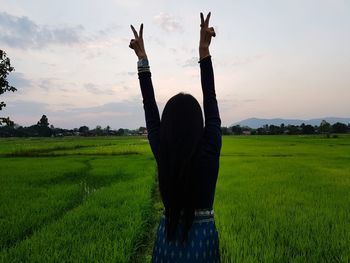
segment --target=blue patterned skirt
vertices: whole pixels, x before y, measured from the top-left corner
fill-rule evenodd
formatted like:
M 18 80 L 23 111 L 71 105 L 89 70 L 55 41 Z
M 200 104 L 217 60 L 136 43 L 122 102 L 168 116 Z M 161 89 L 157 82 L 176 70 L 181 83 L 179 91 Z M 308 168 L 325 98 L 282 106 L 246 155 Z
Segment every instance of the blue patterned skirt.
M 220 262 L 219 245 L 218 233 L 215 224 L 213 212 L 210 213 L 209 211 L 202 213 L 203 210 L 196 214 L 191 228 L 188 234 L 188 238 L 183 245 L 181 241 L 183 226 L 181 220 L 177 227 L 175 236 L 175 240 L 168 242 L 165 231 L 165 215 L 163 214 L 160 220 L 157 232 L 156 239 L 154 243 L 152 258 L 152 263 L 173 263 L 171 262 L 182 263 L 188 262 L 215 263 Z

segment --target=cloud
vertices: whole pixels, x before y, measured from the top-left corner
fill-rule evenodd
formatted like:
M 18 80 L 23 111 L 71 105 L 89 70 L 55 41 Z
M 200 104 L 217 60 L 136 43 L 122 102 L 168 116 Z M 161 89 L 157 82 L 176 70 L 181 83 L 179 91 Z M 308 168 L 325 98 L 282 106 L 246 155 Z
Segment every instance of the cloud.
M 183 66 L 184 67 L 198 67 L 198 59 L 197 57 L 193 57 L 189 59 L 185 61 L 185 62 Z
M 40 88 L 45 90 L 48 91 L 54 89 L 58 86 L 57 81 L 58 83 L 57 79 L 53 78 L 42 78 L 37 81 L 36 86 L 40 87 Z
M 166 45 L 165 41 L 158 37 L 154 36 L 149 36 L 149 38 L 148 38 L 150 42 L 152 42 L 162 47 L 165 47 Z
M 183 29 L 181 25 L 178 20 L 174 17 L 166 13 L 165 13 L 162 12 L 157 15 L 153 17 L 154 21 L 158 24 L 159 24 L 162 29 L 167 32 L 169 32 L 182 31 Z
M 266 56 L 263 54 L 260 54 L 256 55 L 248 57 L 233 57 L 231 65 L 234 66 L 241 66 L 256 62 L 257 61 L 262 59 Z
M 89 92 L 96 95 L 102 94 L 113 95 L 115 93 L 112 89 L 108 88 L 99 88 L 99 86 L 95 84 L 91 83 L 86 83 L 85 85 L 84 83 L 84 88 Z
M 81 43 L 85 40 L 84 33 L 84 29 L 82 25 L 74 26 L 65 26 L 55 27 L 44 25 L 39 25 L 27 17 L 25 16 L 20 17 L 9 14 L 5 12 L 0 12 L 0 42 L 13 48 L 26 49 L 32 48 L 37 49 L 46 47 L 51 44 L 64 45 L 72 45 Z
M 135 100 L 127 100 L 125 101 L 108 103 L 97 106 L 90 107 L 86 107 L 74 108 L 70 109 L 71 112 L 88 113 L 93 113 L 114 112 L 124 113 L 131 112 L 140 112 L 142 115 L 142 110 L 143 110 L 142 106 L 142 102 L 139 100 L 133 99 Z
M 65 86 L 76 86 L 76 84 L 71 82 L 64 82 L 57 78 L 49 78 L 51 77 L 43 78 L 36 78 L 38 79 L 29 78 L 22 73 L 20 72 L 13 72 L 9 75 L 8 79 L 10 84 L 11 85 L 18 89 L 18 92 L 32 92 L 34 88 L 38 88 L 42 89 L 46 91 L 59 89 L 60 90 L 64 91 L 66 90 L 62 87 Z
M 19 90 L 25 89 L 32 86 L 32 80 L 26 78 L 23 73 L 17 72 L 12 72 L 8 77 L 8 81 L 11 86 L 13 86 Z
M 113 128 L 136 128 L 140 126 L 145 126 L 144 112 L 143 111 L 142 100 L 138 98 L 134 98 L 134 99 L 118 102 L 109 103 L 90 107 L 73 107 L 69 104 L 65 104 L 64 110 L 54 110 L 55 106 L 47 103 L 32 101 L 15 100 L 8 104 L 7 111 L 9 116 L 18 124 L 27 126 L 35 124 L 44 113 L 49 118 L 49 122 L 56 127 L 68 128 L 79 127 L 83 125 L 87 125 L 90 127 L 94 127 L 98 125 L 106 126 L 109 125 Z
M 25 115 L 40 116 L 46 113 L 46 112 L 50 112 L 50 108 L 48 104 L 39 102 L 30 101 L 26 101 L 14 100 L 16 101 L 12 101 L 7 105 L 7 109 L 11 114 L 12 115 L 23 114 Z

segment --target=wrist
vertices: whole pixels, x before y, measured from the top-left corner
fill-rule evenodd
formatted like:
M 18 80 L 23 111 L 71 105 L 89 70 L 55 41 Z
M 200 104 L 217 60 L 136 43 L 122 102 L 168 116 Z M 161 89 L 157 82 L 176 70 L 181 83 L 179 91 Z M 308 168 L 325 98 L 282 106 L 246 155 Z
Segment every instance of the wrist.
M 210 56 L 209 48 L 207 47 L 200 47 L 199 50 L 199 55 L 200 59 L 202 59 L 206 57 Z
M 138 56 L 139 61 L 140 60 L 143 59 L 147 59 L 147 55 L 146 54 L 142 54 Z

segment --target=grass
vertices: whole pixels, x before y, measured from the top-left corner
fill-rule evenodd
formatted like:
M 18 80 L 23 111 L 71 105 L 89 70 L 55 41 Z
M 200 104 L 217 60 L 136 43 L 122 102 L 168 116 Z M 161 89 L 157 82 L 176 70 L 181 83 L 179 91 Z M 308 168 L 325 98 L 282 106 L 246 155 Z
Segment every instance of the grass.
M 155 164 L 148 145 L 143 138 L 134 139 L 124 138 L 92 138 L 84 138 L 79 141 L 67 140 L 53 140 L 53 146 L 46 140 L 30 140 L 24 139 L 12 140 L 16 147 L 10 147 L 8 141 L 1 141 L 6 145 L 2 148 L 0 183 L 0 206 L 1 210 L 0 221 L 0 262 L 46 262 L 69 261 L 129 262 L 136 253 L 141 241 L 140 236 L 146 236 L 146 227 L 154 223 L 149 220 L 153 210 L 151 191 L 154 186 Z M 114 145 L 113 153 L 100 154 L 102 148 Z M 138 151 L 128 149 L 137 147 Z M 65 151 L 76 151 L 69 154 Z M 89 151 L 81 152 L 89 147 Z M 58 156 L 57 152 L 65 152 Z M 135 153 L 130 155 L 131 150 Z
M 350 185 L 350 151 L 349 136 L 338 139 L 326 139 L 318 137 L 298 137 L 272 136 L 270 137 L 227 137 L 220 162 L 220 175 L 217 186 L 215 204 L 216 220 L 220 236 L 221 253 L 225 262 L 348 262 L 350 258 Z
M 149 188 L 144 186 L 150 185 L 152 177 L 144 175 L 136 179 L 123 181 L 106 189 L 92 193 L 90 197 L 80 206 L 66 213 L 62 218 L 51 224 L 45 226 L 28 239 L 25 240 L 16 246 L 1 254 L 3 262 L 8 262 L 14 260 L 21 262 L 117 262 L 129 262 L 130 258 L 134 251 L 134 247 L 137 241 L 139 233 L 143 231 L 146 214 L 143 213 L 150 207 Z
M 156 166 L 146 137 L 95 137 L 97 138 L 0 139 L 0 262 L 150 262 L 156 228 L 162 208 L 155 178 Z M 343 135 L 336 138 L 327 138 L 319 136 L 224 136 L 214 206 L 216 223 L 219 233 L 222 262 L 350 262 L 350 136 Z
M 1 212 L 0 221 L 0 248 L 6 248 L 11 246 L 30 235 L 37 229 L 56 218 L 81 202 L 81 188 L 77 179 L 84 170 L 84 164 L 76 160 L 56 159 L 42 159 L 35 161 L 29 161 L 23 158 L 7 159 L 0 158 L 0 166 L 3 168 L 0 176 L 0 208 Z M 69 183 L 69 178 L 74 178 L 74 181 Z
M 135 139 L 135 137 L 125 136 L 120 136 L 118 137 L 91 137 L 76 139 L 78 138 L 23 138 L 19 139 L 15 138 L 0 138 L 0 156 L 9 157 L 19 157 L 17 156 L 27 157 L 67 155 L 71 155 L 78 154 L 83 155 L 87 153 L 93 154 L 97 154 L 101 153 L 106 154 L 120 154 L 126 152 L 138 153 L 137 152 L 147 153 L 149 148 L 147 138 L 143 137 Z M 89 148 L 87 152 L 83 149 Z M 108 146 L 112 146 L 109 149 Z

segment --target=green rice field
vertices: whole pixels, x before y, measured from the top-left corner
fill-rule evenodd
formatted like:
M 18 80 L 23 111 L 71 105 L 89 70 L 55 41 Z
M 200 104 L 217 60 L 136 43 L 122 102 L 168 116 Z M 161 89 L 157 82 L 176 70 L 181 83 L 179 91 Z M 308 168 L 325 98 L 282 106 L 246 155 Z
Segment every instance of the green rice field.
M 146 137 L 96 137 L 92 138 L 40 138 L 20 139 L 0 138 L 0 262 L 150 262 L 155 231 L 162 208 L 157 187 L 156 174 L 156 164 Z M 350 135 L 340 135 L 336 138 L 327 138 L 323 136 L 223 136 L 219 175 L 217 183 L 214 207 L 216 225 L 219 233 L 222 262 L 350 262 Z

